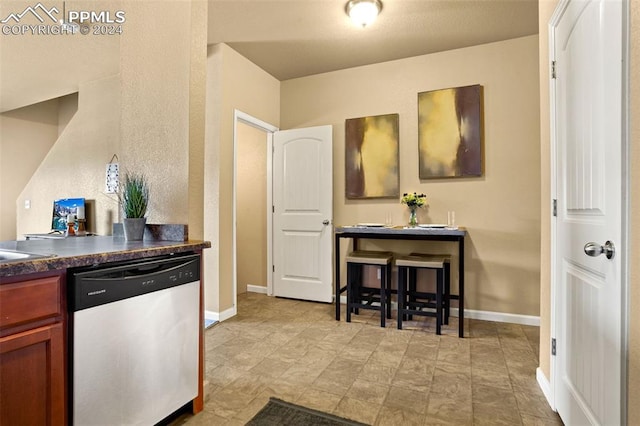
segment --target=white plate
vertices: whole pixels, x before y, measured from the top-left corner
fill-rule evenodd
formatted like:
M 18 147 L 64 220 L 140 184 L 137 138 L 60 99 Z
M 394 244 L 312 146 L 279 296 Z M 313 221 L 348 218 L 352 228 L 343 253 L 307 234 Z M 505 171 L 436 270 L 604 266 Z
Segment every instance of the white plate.
M 445 224 L 420 224 L 417 226 L 424 228 L 444 228 L 448 226 Z
M 358 223 L 357 226 L 366 227 L 384 227 L 384 224 L 378 223 Z

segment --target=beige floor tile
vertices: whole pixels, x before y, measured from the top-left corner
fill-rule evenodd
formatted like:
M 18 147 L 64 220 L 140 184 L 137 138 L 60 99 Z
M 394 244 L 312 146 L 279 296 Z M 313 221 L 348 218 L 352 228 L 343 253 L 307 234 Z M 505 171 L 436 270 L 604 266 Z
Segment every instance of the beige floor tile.
M 397 366 L 383 362 L 371 361 L 370 359 L 363 367 L 357 377 L 362 380 L 390 385 L 392 382 L 397 370 Z
M 243 409 L 238 412 L 233 418 L 246 422 L 250 420 L 268 403 L 269 399 L 264 393 L 257 396 Z
M 299 384 L 303 384 L 308 385 L 314 382 L 317 377 L 322 373 L 324 367 L 320 368 L 316 368 L 315 366 L 306 364 L 294 363 L 291 367 L 280 376 L 280 379 L 286 381 Z
M 559 416 L 556 416 L 552 418 L 543 418 L 531 416 L 526 414 L 522 414 L 521 418 L 524 426 L 563 426 L 563 423 Z
M 263 376 L 272 378 L 276 378 L 282 375 L 285 371 L 289 369 L 294 362 L 288 362 L 276 359 L 266 358 L 249 370 L 250 373 L 259 376 Z
M 342 396 L 312 388 L 308 388 L 295 402 L 296 404 L 317 410 L 329 413 L 333 412 L 342 398 Z
M 205 331 L 205 406 L 203 412 L 195 416 L 185 415 L 172 424 L 243 425 L 265 405 L 270 397 L 277 397 L 294 403 L 376 425 L 403 425 L 432 424 L 455 425 L 488 424 L 561 425 L 559 417 L 551 411 L 534 376 L 538 365 L 539 327 L 465 319 L 465 340 L 457 337 L 457 318 L 453 317 L 441 336 L 434 335 L 434 318 L 420 318 L 411 329 L 397 330 L 393 319 L 383 328 L 379 327 L 378 312 L 363 312 L 353 323 L 343 321 L 335 322 L 333 305 L 281 299 L 252 293 L 239 296 L 236 316 Z
M 432 391 L 429 397 L 425 424 L 429 425 L 434 424 L 457 425 L 472 425 L 473 421 L 471 399 L 456 400 L 442 395 L 435 395 Z
M 376 426 L 423 426 L 425 419 L 425 414 L 422 414 L 392 407 L 382 406 L 375 423 Z
M 389 392 L 390 386 L 384 384 L 371 382 L 363 380 L 356 380 L 347 392 L 345 396 L 353 399 L 382 405 Z
M 389 391 L 383 405 L 389 407 L 412 411 L 421 414 L 425 414 L 427 409 L 427 404 L 429 393 L 414 390 L 401 387 L 392 386 Z
M 471 371 L 472 385 L 482 385 L 509 390 L 512 391 L 512 386 L 510 378 L 505 366 L 505 369 L 492 369 L 490 365 L 486 365 L 487 368 L 477 367 L 473 364 Z
M 474 424 L 484 424 L 488 425 L 493 424 L 510 425 L 521 424 L 521 420 L 516 399 L 511 389 L 496 388 L 484 385 L 477 384 L 472 387 L 472 403 Z
M 344 396 L 334 411 L 334 414 L 343 417 L 371 425 L 374 424 L 382 405 L 361 401 Z
M 531 393 L 518 388 L 514 389 L 514 394 L 518 404 L 521 413 L 524 414 L 536 417 L 549 418 L 556 418 L 557 414 L 549 406 L 544 396 Z

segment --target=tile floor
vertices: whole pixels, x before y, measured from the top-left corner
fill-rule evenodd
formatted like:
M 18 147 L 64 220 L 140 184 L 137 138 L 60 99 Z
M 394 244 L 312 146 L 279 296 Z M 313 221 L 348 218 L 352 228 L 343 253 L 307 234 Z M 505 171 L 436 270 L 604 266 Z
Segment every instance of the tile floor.
M 237 316 L 206 330 L 206 375 L 204 411 L 195 416 L 185 415 L 173 423 L 192 425 L 243 425 L 263 407 L 271 396 L 373 425 L 562 425 L 561 420 L 549 407 L 535 379 L 535 371 L 538 364 L 538 327 L 469 320 L 464 340 L 457 337 L 457 318 L 452 318 L 440 337 L 435 335 L 435 320 L 430 318 L 404 323 L 405 330 L 397 330 L 395 321 L 388 321 L 386 329 L 380 328 L 378 312 L 369 311 L 356 315 L 351 323 L 335 321 L 333 305 L 274 298 L 261 294 L 248 293 L 239 296 Z

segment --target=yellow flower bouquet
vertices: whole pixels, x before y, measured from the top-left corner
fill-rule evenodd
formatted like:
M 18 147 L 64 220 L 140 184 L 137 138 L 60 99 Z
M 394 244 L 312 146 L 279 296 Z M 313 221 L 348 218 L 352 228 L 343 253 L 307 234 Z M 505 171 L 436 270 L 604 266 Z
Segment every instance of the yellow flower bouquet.
M 418 225 L 417 216 L 417 209 L 425 205 L 426 203 L 426 194 L 418 194 L 416 192 L 412 193 L 404 193 L 400 203 L 405 204 L 409 207 L 410 212 L 409 225 L 410 227 L 414 227 Z

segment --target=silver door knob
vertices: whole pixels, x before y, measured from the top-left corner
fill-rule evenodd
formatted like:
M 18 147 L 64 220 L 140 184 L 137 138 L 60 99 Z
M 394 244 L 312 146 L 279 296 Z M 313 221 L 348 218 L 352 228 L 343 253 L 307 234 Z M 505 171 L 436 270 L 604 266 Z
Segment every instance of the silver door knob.
M 587 255 L 592 257 L 596 257 L 604 253 L 607 259 L 612 259 L 615 254 L 615 247 L 612 241 L 606 241 L 605 245 L 600 245 L 596 243 L 592 242 L 587 243 L 584 247 L 584 251 Z
M 323 223 L 324 226 L 325 224 L 325 226 L 330 224 L 330 221 L 329 220 L 325 220 L 321 223 Z

